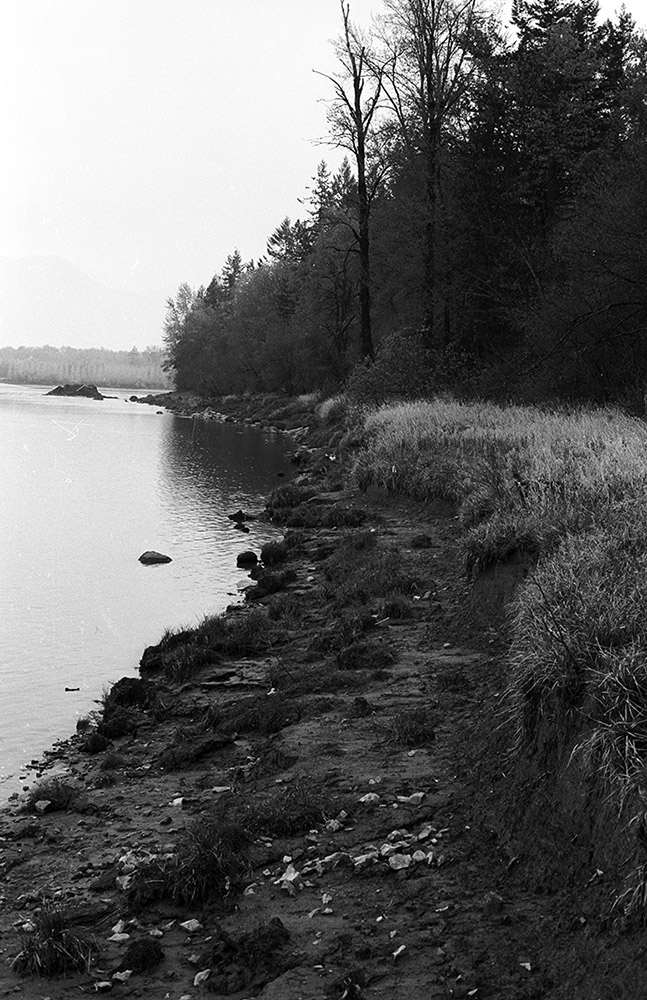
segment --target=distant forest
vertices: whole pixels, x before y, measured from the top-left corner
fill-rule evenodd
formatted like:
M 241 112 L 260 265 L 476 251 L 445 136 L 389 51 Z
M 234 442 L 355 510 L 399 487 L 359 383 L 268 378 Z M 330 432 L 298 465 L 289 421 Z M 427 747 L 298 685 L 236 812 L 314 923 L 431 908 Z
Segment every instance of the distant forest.
M 24 384 L 45 384 L 88 382 L 105 387 L 160 388 L 167 386 L 169 379 L 162 366 L 165 356 L 163 349 L 147 347 L 142 353 L 135 347 L 129 351 L 113 351 L 100 348 L 78 349 L 67 347 L 60 348 L 46 346 L 40 347 L 0 348 L 0 381 Z
M 261 260 L 245 261 L 235 249 L 205 287 L 182 285 L 168 305 L 165 323 L 166 366 L 179 388 L 211 393 L 332 389 L 345 381 L 360 395 L 378 399 L 448 387 L 473 394 L 543 398 L 555 396 L 641 404 L 647 371 L 647 42 L 626 11 L 602 22 L 596 0 L 513 0 L 511 22 L 505 25 L 475 0 L 386 0 L 370 33 L 355 28 L 347 3 L 340 4 L 340 36 L 329 67 L 320 67 L 328 92 L 329 143 L 348 155 L 334 172 L 322 161 L 303 199 L 303 218 L 279 220 Z

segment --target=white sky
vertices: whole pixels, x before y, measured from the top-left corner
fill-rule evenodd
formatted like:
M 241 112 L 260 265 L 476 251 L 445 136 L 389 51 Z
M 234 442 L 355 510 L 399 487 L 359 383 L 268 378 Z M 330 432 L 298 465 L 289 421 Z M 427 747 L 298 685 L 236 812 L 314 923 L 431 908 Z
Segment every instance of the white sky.
M 313 142 L 326 134 L 324 97 L 330 94 L 329 84 L 311 70 L 334 71 L 336 59 L 330 42 L 340 31 L 339 0 L 0 0 L 0 126 L 3 132 L 0 165 L 0 256 L 15 258 L 37 254 L 58 254 L 97 280 L 114 287 L 173 294 L 181 280 L 195 286 L 207 282 L 236 246 L 245 259 L 261 255 L 268 237 L 286 214 L 294 217 L 301 211 L 298 202 L 322 158 L 338 164 L 339 155 Z M 380 8 L 380 0 L 350 0 L 352 20 L 365 26 Z M 647 21 L 647 0 L 629 0 L 627 5 L 639 22 Z M 611 13 L 618 4 L 608 2 L 602 9 Z

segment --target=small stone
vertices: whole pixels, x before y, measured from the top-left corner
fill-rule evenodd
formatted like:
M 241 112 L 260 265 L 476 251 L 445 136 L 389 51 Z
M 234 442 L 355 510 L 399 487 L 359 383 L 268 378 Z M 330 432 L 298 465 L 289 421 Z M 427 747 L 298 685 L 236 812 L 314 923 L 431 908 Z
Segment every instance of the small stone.
M 117 980 L 123 982 L 127 982 L 132 975 L 132 970 L 125 970 L 120 972 L 115 972 L 112 977 L 113 980 Z
M 207 969 L 197 973 L 193 981 L 193 985 L 197 987 L 198 986 L 207 981 L 210 975 L 210 969 Z
M 410 867 L 412 858 L 411 855 L 397 854 L 393 854 L 389 859 L 389 866 L 394 870 L 401 870 Z
M 197 933 L 199 931 L 203 930 L 203 926 L 197 919 L 193 919 L 193 918 L 186 921 L 180 923 L 179 926 L 189 934 Z
M 416 806 L 420 805 L 424 797 L 425 793 L 421 791 L 419 791 L 407 796 L 397 795 L 397 801 L 404 804 L 416 805 Z
M 412 856 L 413 862 L 420 863 L 425 861 L 427 856 L 425 852 L 421 850 L 417 850 L 413 852 Z
M 365 805 L 372 805 L 376 804 L 380 802 L 380 797 L 377 793 L 371 792 L 367 793 L 359 799 L 359 802 Z
M 37 800 L 34 805 L 35 811 L 42 815 L 48 811 L 52 804 L 51 800 L 42 799 L 44 800 Z

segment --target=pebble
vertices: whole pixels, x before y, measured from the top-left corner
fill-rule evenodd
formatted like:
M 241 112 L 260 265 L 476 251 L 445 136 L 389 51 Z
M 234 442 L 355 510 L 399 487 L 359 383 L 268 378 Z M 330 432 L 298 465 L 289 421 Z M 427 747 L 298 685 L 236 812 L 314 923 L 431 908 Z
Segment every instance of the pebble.
M 190 919 L 179 924 L 179 926 L 189 934 L 195 933 L 203 929 L 203 925 L 199 921 L 195 919 Z

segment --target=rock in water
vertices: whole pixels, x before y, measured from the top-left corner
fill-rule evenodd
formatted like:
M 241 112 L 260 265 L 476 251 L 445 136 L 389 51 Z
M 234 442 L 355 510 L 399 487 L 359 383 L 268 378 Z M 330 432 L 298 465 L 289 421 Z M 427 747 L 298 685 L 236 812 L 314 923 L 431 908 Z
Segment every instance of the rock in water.
M 258 562 L 258 558 L 255 552 L 247 550 L 238 554 L 237 559 L 237 566 L 255 566 Z
M 143 564 L 147 565 L 151 564 L 168 563 L 172 561 L 171 557 L 169 556 L 153 550 L 148 550 L 140 555 L 139 560 Z
M 46 395 L 65 396 L 78 396 L 100 400 L 108 398 L 101 394 L 95 385 L 85 383 L 81 384 L 66 384 L 60 385 L 47 392 Z

